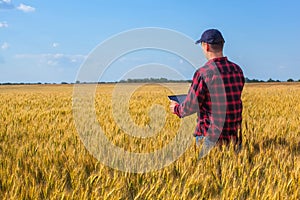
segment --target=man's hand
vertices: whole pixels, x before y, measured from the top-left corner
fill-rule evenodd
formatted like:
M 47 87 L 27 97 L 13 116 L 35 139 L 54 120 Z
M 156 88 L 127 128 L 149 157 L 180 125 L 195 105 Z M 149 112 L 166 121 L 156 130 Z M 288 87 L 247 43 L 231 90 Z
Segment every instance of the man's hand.
M 175 101 L 170 101 L 170 110 L 172 113 L 176 113 L 174 111 L 176 105 L 177 105 L 179 104 Z

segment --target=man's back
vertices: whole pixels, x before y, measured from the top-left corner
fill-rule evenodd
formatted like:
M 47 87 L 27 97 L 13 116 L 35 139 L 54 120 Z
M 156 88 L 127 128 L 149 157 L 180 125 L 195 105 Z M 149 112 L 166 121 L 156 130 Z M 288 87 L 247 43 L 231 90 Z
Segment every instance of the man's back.
M 201 134 L 206 135 L 209 128 L 213 123 L 215 127 L 216 126 L 221 125 L 221 127 L 217 127 L 221 130 L 220 139 L 225 140 L 231 139 L 231 137 L 235 137 L 239 127 L 240 127 L 242 120 L 242 105 L 241 96 L 245 81 L 244 76 L 242 70 L 239 66 L 234 63 L 229 61 L 225 56 L 220 58 L 215 58 L 207 62 L 204 67 L 200 68 L 198 71 L 199 75 L 202 76 L 205 84 L 203 89 L 205 96 L 203 101 L 199 103 L 198 122 L 200 127 L 202 127 Z M 221 79 L 221 81 L 213 81 L 214 77 L 211 77 L 211 73 L 214 76 L 218 75 Z M 212 102 L 217 112 L 212 115 Z M 217 133 L 212 132 L 210 135 L 212 138 Z M 210 87 L 207 86 L 209 83 Z

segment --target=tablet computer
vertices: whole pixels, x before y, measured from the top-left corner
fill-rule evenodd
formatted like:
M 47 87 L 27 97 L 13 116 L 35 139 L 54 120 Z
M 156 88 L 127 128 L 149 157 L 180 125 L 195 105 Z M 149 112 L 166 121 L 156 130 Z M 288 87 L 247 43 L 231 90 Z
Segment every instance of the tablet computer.
M 172 95 L 168 96 L 169 99 L 173 101 L 175 101 L 180 104 L 185 100 L 187 95 L 186 94 L 183 94 L 179 95 Z

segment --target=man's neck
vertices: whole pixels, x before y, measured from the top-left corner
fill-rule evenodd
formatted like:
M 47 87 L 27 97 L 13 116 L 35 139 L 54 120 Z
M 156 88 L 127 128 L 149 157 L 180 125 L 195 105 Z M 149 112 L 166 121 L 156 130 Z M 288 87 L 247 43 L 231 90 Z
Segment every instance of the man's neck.
M 207 55 L 207 59 L 210 60 L 216 58 L 224 57 L 224 56 L 222 52 L 218 53 L 208 53 Z

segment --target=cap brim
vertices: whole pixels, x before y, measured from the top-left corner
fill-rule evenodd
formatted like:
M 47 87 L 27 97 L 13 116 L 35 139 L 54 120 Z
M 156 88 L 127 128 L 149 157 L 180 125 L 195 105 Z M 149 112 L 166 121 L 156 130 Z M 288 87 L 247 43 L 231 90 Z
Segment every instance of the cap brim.
M 202 42 L 200 38 L 199 40 L 196 41 L 195 44 L 198 44 Z

